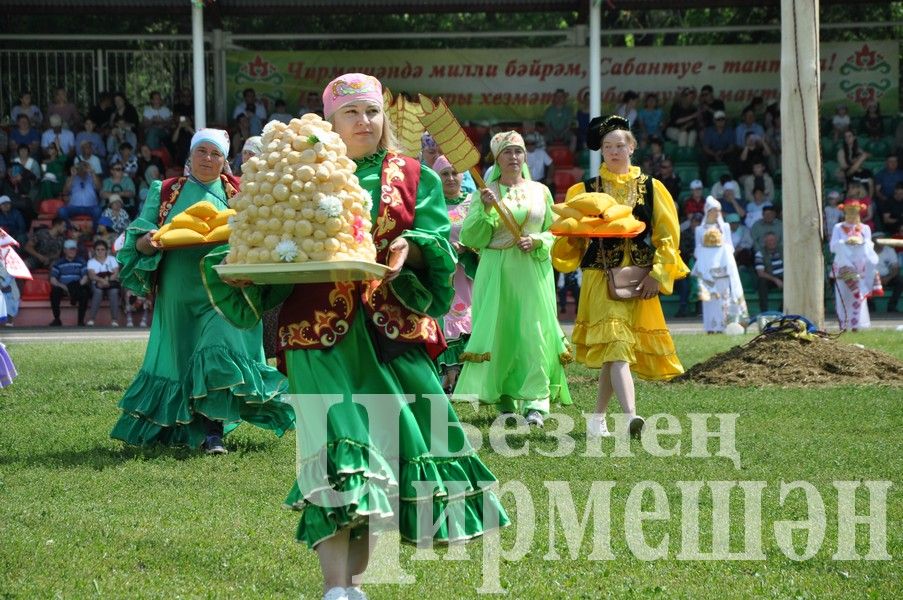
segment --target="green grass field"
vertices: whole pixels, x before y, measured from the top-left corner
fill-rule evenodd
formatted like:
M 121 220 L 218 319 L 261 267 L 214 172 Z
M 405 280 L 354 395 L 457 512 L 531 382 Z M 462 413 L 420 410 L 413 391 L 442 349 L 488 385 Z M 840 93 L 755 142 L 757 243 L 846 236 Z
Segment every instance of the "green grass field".
M 822 389 L 728 388 L 638 383 L 640 414 L 671 413 L 682 425 L 680 457 L 656 457 L 632 441 L 632 457 L 585 457 L 585 429 L 580 413 L 592 410 L 595 394 L 595 374 L 575 366 L 569 373 L 576 404 L 562 411 L 576 420 L 577 452 L 561 458 L 542 457 L 536 450 L 557 448 L 551 420 L 546 431 L 512 437 L 511 446 L 530 445 L 528 456 L 507 459 L 484 446 L 482 457 L 502 483 L 520 481 L 533 500 L 533 519 L 508 496 L 502 498 L 515 524 L 502 532 L 502 546 L 508 548 L 534 524 L 533 540 L 523 558 L 500 563 L 501 583 L 513 598 L 751 598 L 899 598 L 903 593 L 903 502 L 899 486 L 903 469 L 903 389 L 884 387 L 843 387 Z M 276 438 L 244 425 L 227 438 L 228 456 L 210 457 L 185 449 L 127 449 L 107 436 L 118 415 L 116 403 L 138 368 L 144 350 L 141 343 L 107 342 L 75 344 L 15 344 L 8 348 L 21 374 L 12 387 L 0 391 L 0 598 L 319 598 L 320 577 L 314 554 L 293 539 L 298 514 L 280 508 L 294 473 L 294 437 Z M 682 542 L 680 481 L 762 481 L 762 560 L 678 560 Z M 831 560 L 838 547 L 838 496 L 833 481 L 877 480 L 894 482 L 887 495 L 887 548 L 892 560 Z M 482 542 L 467 545 L 467 560 L 412 560 L 413 548 L 402 547 L 401 567 L 417 580 L 409 585 L 370 585 L 370 598 L 476 598 L 483 579 Z M 569 481 L 578 518 L 582 518 L 592 481 L 611 481 L 611 560 L 592 561 L 593 525 L 588 526 L 576 558 L 571 558 L 560 523 L 552 536 L 559 560 L 545 560 L 550 550 L 549 481 Z M 825 503 L 826 537 L 813 558 L 796 562 L 784 556 L 775 539 L 774 522 L 806 519 L 806 505 L 799 490 L 779 503 L 779 484 L 801 480 L 811 482 Z M 646 543 L 653 547 L 668 539 L 664 558 L 641 561 L 631 552 L 625 532 L 625 513 L 631 488 L 643 481 L 658 482 L 667 495 L 668 519 L 645 522 Z M 736 444 L 742 463 L 738 470 L 728 458 L 690 458 L 689 413 L 738 413 Z M 677 335 L 678 351 L 687 367 L 733 345 L 736 337 Z M 874 331 L 844 337 L 903 357 L 901 333 Z M 738 490 L 730 500 L 731 551 L 742 550 L 743 497 Z M 712 500 L 704 491 L 699 504 L 702 550 L 711 550 Z M 461 419 L 479 422 L 485 436 L 490 413 L 461 408 Z M 867 527 L 859 526 L 855 547 L 861 556 L 869 551 Z M 856 505 L 860 514 L 869 510 L 864 487 Z M 805 536 L 797 532 L 793 538 L 797 553 L 805 547 Z M 615 441 L 604 440 L 601 448 L 609 454 Z M 652 510 L 651 493 L 641 507 Z

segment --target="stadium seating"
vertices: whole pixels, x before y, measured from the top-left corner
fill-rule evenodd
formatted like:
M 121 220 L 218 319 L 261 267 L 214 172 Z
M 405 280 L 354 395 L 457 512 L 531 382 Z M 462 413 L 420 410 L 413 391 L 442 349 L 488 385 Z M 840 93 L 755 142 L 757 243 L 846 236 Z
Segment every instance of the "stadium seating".
M 546 151 L 551 158 L 556 168 L 566 168 L 574 166 L 575 162 L 575 156 L 568 147 L 560 145 L 551 145 L 546 147 Z

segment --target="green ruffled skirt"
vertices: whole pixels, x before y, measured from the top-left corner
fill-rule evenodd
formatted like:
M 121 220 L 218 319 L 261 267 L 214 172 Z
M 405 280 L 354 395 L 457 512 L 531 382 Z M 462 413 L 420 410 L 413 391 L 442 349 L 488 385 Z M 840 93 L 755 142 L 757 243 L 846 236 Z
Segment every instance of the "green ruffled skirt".
M 491 522 L 503 526 L 510 522 L 493 490 L 496 479 L 471 448 L 458 424 L 458 418 L 443 392 L 434 364 L 419 345 L 386 363 L 379 362 L 363 313 L 356 315 L 347 334 L 337 346 L 326 350 L 287 351 L 286 358 L 291 393 L 298 409 L 298 460 L 296 481 L 284 503 L 301 512 L 296 538 L 312 547 L 348 526 L 354 538 L 389 527 L 398 527 L 403 540 L 412 543 L 429 538 L 444 543 L 473 538 L 484 533 L 486 510 L 491 511 Z M 441 431 L 431 431 L 431 403 L 451 426 Z M 378 409 L 368 412 L 361 401 L 363 394 L 380 395 L 372 400 Z M 445 510 L 449 516 L 434 533 L 431 528 Z M 436 440 L 445 440 L 446 451 L 434 446 Z
M 110 436 L 133 445 L 165 444 L 198 447 L 204 442 L 206 431 L 202 417 L 223 422 L 227 431 L 243 420 L 281 435 L 293 426 L 294 417 L 291 408 L 277 399 L 288 388 L 285 379 L 277 370 L 267 365 L 263 354 L 261 325 L 245 330 L 236 328 L 215 311 L 201 282 L 199 261 L 209 248 L 202 247 L 168 251 L 158 265 L 160 277 L 152 326 L 143 365 L 119 404 L 122 414 Z

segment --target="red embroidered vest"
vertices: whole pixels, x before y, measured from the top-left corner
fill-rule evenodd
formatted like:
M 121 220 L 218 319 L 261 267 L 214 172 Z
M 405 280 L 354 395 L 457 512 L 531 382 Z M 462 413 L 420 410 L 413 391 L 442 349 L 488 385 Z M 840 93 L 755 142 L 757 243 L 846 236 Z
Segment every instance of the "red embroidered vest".
M 177 200 L 180 192 L 188 178 L 184 176 L 164 180 L 161 187 L 160 200 L 160 204 L 157 223 L 158 227 L 162 227 L 167 217 L 171 211 Z M 231 198 L 238 193 L 240 186 L 240 179 L 232 175 L 223 173 L 220 176 L 227 199 Z
M 358 310 L 361 305 L 369 323 L 378 334 L 394 342 L 424 344 L 429 355 L 435 359 L 447 346 L 436 319 L 407 309 L 396 297 L 389 284 L 375 285 L 364 282 L 331 282 L 319 284 L 297 285 L 283 304 L 279 317 L 279 345 L 281 350 L 325 349 L 336 345 L 347 333 Z M 413 225 L 421 165 L 417 160 L 388 153 L 383 162 L 381 174 L 381 196 L 376 220 L 372 232 L 377 251 L 377 262 L 386 264 L 389 243 Z

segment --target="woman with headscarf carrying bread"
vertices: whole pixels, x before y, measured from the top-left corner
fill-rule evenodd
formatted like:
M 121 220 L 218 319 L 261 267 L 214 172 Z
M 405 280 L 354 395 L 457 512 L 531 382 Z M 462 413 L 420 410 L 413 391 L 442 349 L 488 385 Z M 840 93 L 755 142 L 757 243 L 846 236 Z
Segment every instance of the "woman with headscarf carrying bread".
M 212 246 L 200 245 L 162 250 L 152 234 L 190 207 L 206 199 L 219 211 L 227 208 L 227 199 L 236 193 L 239 184 L 227 166 L 228 133 L 215 129 L 200 129 L 192 138 L 185 176 L 152 183 L 141 214 L 128 228 L 124 245 L 117 255 L 122 285 L 141 296 L 156 292 L 152 326 L 143 365 L 119 404 L 122 414 L 110 436 L 133 445 L 157 444 L 203 446 L 209 454 L 225 454 L 223 442 L 224 428 L 232 428 L 243 420 L 281 434 L 294 425 L 291 407 L 276 400 L 286 388 L 284 377 L 264 361 L 260 327 L 247 330 L 236 328 L 211 306 L 202 281 L 200 263 Z
M 571 405 L 564 365 L 572 360 L 565 336 L 558 322 L 554 278 L 549 254 L 553 238 L 548 230 L 553 220 L 551 193 L 545 185 L 530 180 L 523 137 L 515 131 L 497 133 L 489 143 L 496 162 L 487 176 L 487 187 L 479 192 L 481 201 L 473 200 L 461 231 L 461 244 L 479 250 L 480 258 L 473 284 L 472 334 L 460 358 L 464 365 L 455 389 L 455 396 L 472 396 L 487 404 L 497 404 L 502 415 L 520 414 L 531 426 L 542 427 L 552 401 Z M 500 220 L 500 216 L 492 206 L 496 201 L 508 212 L 521 230 L 516 237 Z
M 608 194 L 619 204 L 631 207 L 633 216 L 646 224 L 644 231 L 632 238 L 587 238 L 559 237 L 552 250 L 552 262 L 559 271 L 570 272 L 579 267 L 583 269 L 583 284 L 572 338 L 576 351 L 576 360 L 588 367 L 600 369 L 596 409 L 588 424 L 589 435 L 609 436 L 605 416 L 611 395 L 616 395 L 626 417 L 630 435 L 639 436 L 645 421 L 636 415 L 633 373 L 646 380 L 667 380 L 684 372 L 664 319 L 658 293 L 670 294 L 675 280 L 687 276 L 688 269 L 679 256 L 679 227 L 675 203 L 664 185 L 630 164 L 636 141 L 625 118 L 614 116 L 594 118 L 589 127 L 587 145 L 592 150 L 601 150 L 603 161 L 597 177 L 574 185 L 567 191 L 566 202 L 575 196 L 587 192 Z M 635 297 L 624 299 L 614 298 L 609 288 L 608 269 L 630 265 L 647 268 L 648 272 L 632 291 Z
M 377 288 L 361 281 L 257 286 L 241 281 L 219 279 L 213 267 L 225 257 L 225 251 L 213 251 L 204 262 L 208 288 L 220 309 L 236 324 L 254 325 L 264 310 L 282 303 L 278 324 L 285 366 L 298 415 L 298 473 L 285 505 L 301 511 L 295 538 L 317 552 L 323 577 L 324 599 L 364 598 L 359 579 L 367 568 L 377 532 L 395 526 L 405 543 L 461 542 L 482 535 L 485 529 L 508 524 L 508 518 L 492 489 L 496 480 L 470 445 L 445 394 L 433 359 L 447 347 L 436 319 L 447 312 L 454 293 L 455 252 L 449 241 L 449 221 L 439 176 L 416 160 L 397 153 L 394 133 L 384 111 L 381 83 L 372 76 L 352 72 L 335 78 L 323 92 L 324 115 L 346 147 L 346 155 L 356 163 L 354 175 L 370 197 L 371 230 L 379 261 L 391 269 Z

